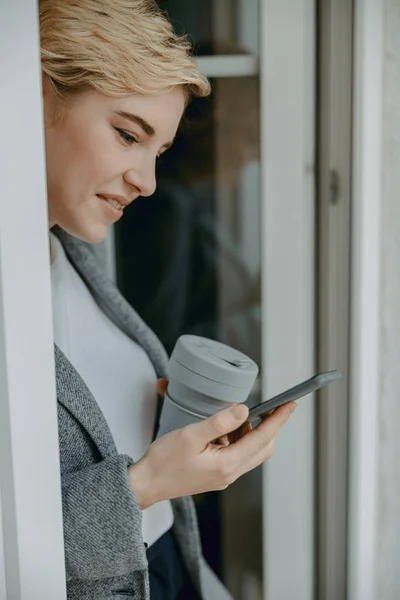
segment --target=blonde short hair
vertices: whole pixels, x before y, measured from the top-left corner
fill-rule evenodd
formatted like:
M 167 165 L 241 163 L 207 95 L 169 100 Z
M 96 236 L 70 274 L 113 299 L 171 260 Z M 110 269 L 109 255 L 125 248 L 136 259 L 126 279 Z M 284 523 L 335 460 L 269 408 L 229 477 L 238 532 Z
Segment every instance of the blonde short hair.
M 153 94 L 166 91 L 177 85 L 183 85 L 188 100 L 192 95 L 203 97 L 210 93 L 210 85 L 205 75 L 199 71 L 191 52 L 191 46 L 186 37 L 175 35 L 171 24 L 154 0 L 39 0 L 39 12 L 42 70 L 56 94 L 63 99 L 77 92 L 92 88 L 107 95 L 120 96 L 136 93 Z

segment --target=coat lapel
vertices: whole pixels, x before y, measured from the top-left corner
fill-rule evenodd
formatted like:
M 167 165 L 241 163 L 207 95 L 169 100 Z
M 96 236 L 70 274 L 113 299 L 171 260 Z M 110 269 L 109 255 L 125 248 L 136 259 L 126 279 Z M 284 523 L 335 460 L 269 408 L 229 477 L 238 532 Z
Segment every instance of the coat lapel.
M 117 451 L 115 443 L 107 422 L 98 404 L 81 376 L 58 346 L 54 343 L 55 351 L 57 400 L 77 419 L 92 439 L 103 459 L 109 456 L 115 455 Z

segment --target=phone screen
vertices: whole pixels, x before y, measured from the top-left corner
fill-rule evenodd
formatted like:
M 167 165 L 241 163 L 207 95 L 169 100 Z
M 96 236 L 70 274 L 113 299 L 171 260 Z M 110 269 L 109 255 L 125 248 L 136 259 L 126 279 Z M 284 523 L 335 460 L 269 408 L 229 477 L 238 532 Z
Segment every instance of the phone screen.
M 247 421 L 249 423 L 266 416 L 275 409 L 284 404 L 298 399 L 311 393 L 332 382 L 341 378 L 341 374 L 338 370 L 334 370 L 315 375 L 315 376 L 284 392 L 274 397 L 251 408 L 249 414 Z

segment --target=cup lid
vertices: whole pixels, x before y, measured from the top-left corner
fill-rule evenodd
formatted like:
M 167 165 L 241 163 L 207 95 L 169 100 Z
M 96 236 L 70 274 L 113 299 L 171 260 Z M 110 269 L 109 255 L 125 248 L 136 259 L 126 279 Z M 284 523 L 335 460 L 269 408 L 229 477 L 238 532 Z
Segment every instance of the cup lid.
M 199 336 L 191 335 L 182 335 L 177 341 L 171 356 L 174 359 L 186 368 L 201 376 L 214 381 L 235 387 L 247 388 L 250 389 L 253 385 L 258 373 L 258 366 L 254 361 L 244 354 L 220 342 Z

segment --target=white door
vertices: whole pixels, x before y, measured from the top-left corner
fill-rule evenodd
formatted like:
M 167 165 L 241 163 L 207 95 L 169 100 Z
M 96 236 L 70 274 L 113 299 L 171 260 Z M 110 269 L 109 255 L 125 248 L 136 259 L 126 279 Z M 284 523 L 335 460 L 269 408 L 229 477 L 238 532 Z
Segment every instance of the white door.
M 4 545 L 0 556 L 1 592 L 14 600 L 65 598 L 54 379 L 48 247 L 36 7 L 34 0 L 17 0 L 1 4 L 0 22 L 2 51 L 1 81 L 6 83 L 1 93 L 2 116 L 1 163 L 4 197 L 0 204 L 0 275 L 1 279 L 0 352 L 1 387 L 0 486 Z M 314 191 L 313 187 L 314 91 L 314 6 L 312 0 L 262 0 L 226 2 L 212 3 L 214 25 L 221 39 L 232 34 L 245 53 L 201 58 L 204 69 L 217 79 L 255 77 L 260 80 L 261 160 L 247 160 L 234 193 L 219 185 L 217 211 L 218 219 L 234 233 L 242 257 L 253 277 L 261 273 L 262 378 L 256 396 L 266 398 L 314 373 Z M 263 470 L 263 489 L 261 485 L 261 469 L 243 480 L 224 497 L 226 524 L 237 522 L 234 512 L 228 515 L 236 488 L 255 510 L 259 527 L 256 540 L 258 573 L 239 565 L 242 575 L 238 581 L 229 580 L 229 558 L 226 567 L 227 578 L 246 600 L 298 598 L 310 599 L 313 582 L 313 478 L 313 404 L 310 398 L 303 401 L 279 438 L 274 458 Z M 110 274 L 115 277 L 115 262 L 107 255 Z M 246 481 L 256 489 L 252 499 L 247 493 Z M 224 314 L 220 315 L 224 330 L 231 331 Z M 216 153 L 227 167 L 226 155 Z M 221 307 L 226 302 L 221 285 Z M 288 564 L 292 576 L 286 577 Z M 107 250 L 114 252 L 112 242 Z
M 262 175 L 263 315 L 263 395 L 266 399 L 315 373 L 315 213 L 314 184 L 315 86 L 315 6 L 313 0 L 263 0 L 261 13 L 262 149 L 261 171 Z M 312 396 L 299 401 L 297 410 L 280 433 L 273 459 L 264 465 L 263 505 L 264 509 L 264 600 L 308 600 L 313 597 L 314 579 L 314 536 L 315 516 L 314 493 L 314 406 Z

